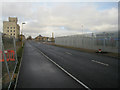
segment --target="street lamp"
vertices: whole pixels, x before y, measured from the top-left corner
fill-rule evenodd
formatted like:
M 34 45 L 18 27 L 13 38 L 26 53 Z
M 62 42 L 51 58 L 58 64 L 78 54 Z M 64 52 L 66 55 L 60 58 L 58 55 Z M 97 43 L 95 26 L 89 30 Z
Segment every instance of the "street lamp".
M 22 23 L 22 27 L 21 34 L 21 44 L 23 48 L 23 42 L 22 35 L 23 37 L 22 33 L 23 29 L 23 24 L 27 24 L 26 23 Z
M 83 24 L 81 25 L 82 33 L 82 44 L 84 47 L 84 41 L 83 38 L 84 40 L 83 31 Z
M 83 24 L 81 25 L 82 33 L 83 35 Z

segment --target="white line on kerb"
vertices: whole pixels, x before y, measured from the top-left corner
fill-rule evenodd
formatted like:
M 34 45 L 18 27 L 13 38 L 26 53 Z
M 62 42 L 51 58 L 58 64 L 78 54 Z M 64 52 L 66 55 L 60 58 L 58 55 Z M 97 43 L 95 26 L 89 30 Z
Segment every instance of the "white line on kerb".
M 42 52 L 39 50 L 45 57 L 53 63 L 62 70 L 72 78 L 80 84 L 86 88 L 86 89 L 91 90 L 91 89 L 79 80 L 76 78 L 74 76 L 64 69 L 59 65 L 47 56 Z
M 101 64 L 105 66 L 109 66 L 109 64 L 105 64 L 105 63 L 93 60 L 91 61 L 94 62 Z
M 72 55 L 72 54 L 68 52 L 64 52 L 67 54 Z

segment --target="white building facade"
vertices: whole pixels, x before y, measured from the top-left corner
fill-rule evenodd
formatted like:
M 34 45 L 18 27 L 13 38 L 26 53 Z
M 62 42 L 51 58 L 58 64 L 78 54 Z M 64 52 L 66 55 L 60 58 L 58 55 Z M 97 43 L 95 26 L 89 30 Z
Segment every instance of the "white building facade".
M 13 36 L 17 39 L 19 37 L 20 33 L 20 27 L 18 23 L 17 25 L 18 20 L 17 17 L 9 17 L 9 21 L 3 21 L 3 33 L 9 35 Z

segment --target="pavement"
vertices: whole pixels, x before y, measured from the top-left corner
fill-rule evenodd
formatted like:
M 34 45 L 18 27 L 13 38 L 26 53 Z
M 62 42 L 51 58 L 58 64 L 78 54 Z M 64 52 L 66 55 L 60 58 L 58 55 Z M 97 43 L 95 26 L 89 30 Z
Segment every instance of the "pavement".
M 64 72 L 49 60 L 43 55 L 39 51 L 39 50 L 35 48 L 35 47 L 31 44 L 35 42 L 29 41 L 25 43 L 24 52 L 23 51 L 23 56 L 22 60 L 19 74 L 16 86 L 16 89 L 21 88 L 80 88 L 85 89 L 82 85 L 77 82 L 72 78 Z M 39 46 L 39 44 L 35 43 L 35 44 Z
M 31 41 L 30 44 L 36 48 L 36 49 L 41 51 L 42 52 L 51 59 L 58 64 L 75 77 L 79 80 L 83 82 L 85 85 L 92 89 L 101 88 L 118 88 L 118 68 L 120 68 L 118 64 L 118 59 L 116 58 L 94 54 L 83 52 L 76 50 L 65 48 L 49 45 L 44 44 L 39 42 Z

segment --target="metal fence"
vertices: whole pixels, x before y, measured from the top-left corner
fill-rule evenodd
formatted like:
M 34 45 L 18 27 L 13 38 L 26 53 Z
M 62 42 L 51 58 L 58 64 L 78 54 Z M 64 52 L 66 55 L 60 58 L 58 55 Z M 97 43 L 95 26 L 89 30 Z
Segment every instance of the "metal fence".
M 78 48 L 82 48 L 95 50 L 102 49 L 102 51 L 109 52 L 119 53 L 118 52 L 118 41 L 119 41 L 118 37 L 118 33 L 116 32 L 108 32 L 110 33 L 106 32 L 102 32 L 104 33 L 97 33 L 95 34 L 93 33 L 81 35 L 73 35 L 69 36 L 57 37 L 55 39 L 55 44 L 61 45 L 74 47 Z
M 0 77 L 2 82 L 1 81 L 0 87 L 3 88 L 1 87 L 6 88 L 10 88 L 12 81 L 12 80 L 14 76 L 14 74 L 17 64 L 18 60 L 17 62 L 16 46 L 16 39 L 14 37 L 0 33 L 0 67 L 2 71 L 0 73 L 1 73 Z
M 0 62 L 0 90 L 2 89 L 2 62 Z M 2 36 L 0 32 L 0 51 L 2 51 Z M 2 54 L 0 54 L 0 61 L 2 58 Z

